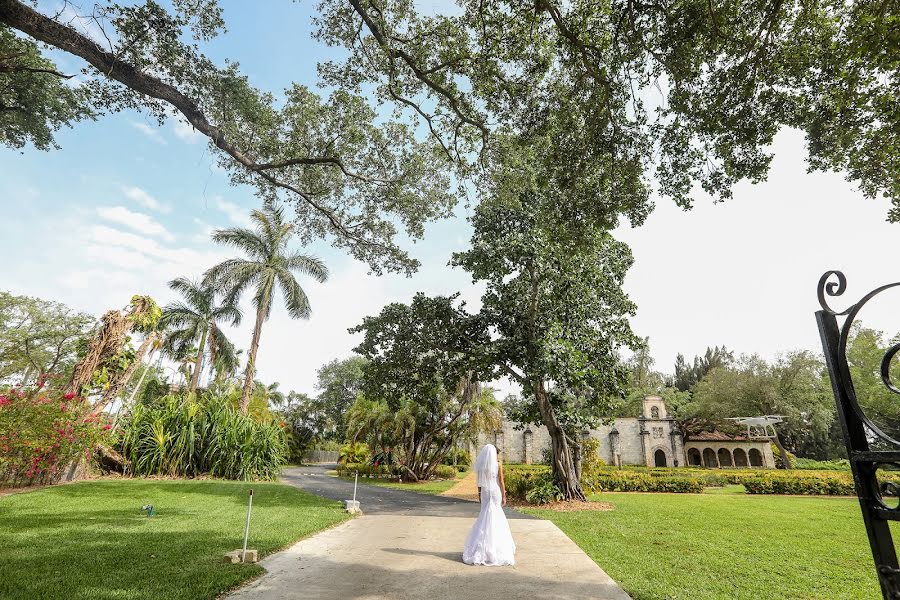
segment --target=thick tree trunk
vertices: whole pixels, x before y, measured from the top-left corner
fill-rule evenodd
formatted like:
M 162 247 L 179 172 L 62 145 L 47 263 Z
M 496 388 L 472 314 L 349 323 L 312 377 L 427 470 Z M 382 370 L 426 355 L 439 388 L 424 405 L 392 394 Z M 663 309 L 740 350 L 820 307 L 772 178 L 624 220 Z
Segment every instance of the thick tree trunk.
M 250 400 L 255 372 L 255 364 L 259 343 L 262 325 L 265 315 L 264 307 L 261 305 L 257 311 L 255 327 L 254 328 L 248 360 L 245 373 L 245 377 L 241 399 L 240 412 L 245 415 L 248 414 Z
M 198 386 L 200 373 L 207 337 L 208 327 L 205 327 L 201 335 L 197 356 L 194 364 L 194 368 L 189 388 L 189 392 L 195 392 Z
M 146 336 L 136 352 L 134 359 L 118 379 L 111 384 L 100 401 L 92 409 L 93 414 L 98 414 L 111 402 L 116 398 L 129 382 L 137 368 L 142 362 L 144 356 L 155 341 L 158 334 L 154 332 Z
M 776 432 L 772 439 L 779 451 L 781 455 L 783 464 L 783 468 L 788 470 L 793 469 L 793 465 L 789 456 L 786 450 L 782 444 L 780 438 Z
M 566 434 L 556 417 L 543 382 L 539 380 L 534 386 L 534 390 L 543 423 L 547 428 L 551 438 L 552 448 L 552 476 L 567 500 L 586 500 L 580 482 L 571 450 L 570 450 Z

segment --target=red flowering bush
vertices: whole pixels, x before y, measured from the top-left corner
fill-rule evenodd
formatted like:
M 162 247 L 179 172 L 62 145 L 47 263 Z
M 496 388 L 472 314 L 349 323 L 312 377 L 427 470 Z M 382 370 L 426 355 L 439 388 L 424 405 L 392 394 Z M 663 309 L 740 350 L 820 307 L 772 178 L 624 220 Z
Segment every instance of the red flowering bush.
M 34 386 L 0 389 L 0 485 L 30 485 L 56 482 L 68 465 L 83 457 L 89 457 L 93 449 L 108 437 L 110 427 L 102 417 L 92 416 L 85 401 L 73 394 L 50 389 L 46 378 L 42 378 Z

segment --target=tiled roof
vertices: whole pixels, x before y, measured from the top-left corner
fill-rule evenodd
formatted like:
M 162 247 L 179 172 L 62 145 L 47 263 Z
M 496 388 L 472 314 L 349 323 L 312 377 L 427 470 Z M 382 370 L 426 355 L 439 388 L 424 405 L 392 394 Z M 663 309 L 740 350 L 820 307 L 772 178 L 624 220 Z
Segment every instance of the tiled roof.
M 748 438 L 745 434 L 733 435 L 729 435 L 719 431 L 713 431 L 711 432 L 701 432 L 689 434 L 686 437 L 686 441 L 763 441 L 767 438 L 760 438 L 756 437 L 752 438 Z

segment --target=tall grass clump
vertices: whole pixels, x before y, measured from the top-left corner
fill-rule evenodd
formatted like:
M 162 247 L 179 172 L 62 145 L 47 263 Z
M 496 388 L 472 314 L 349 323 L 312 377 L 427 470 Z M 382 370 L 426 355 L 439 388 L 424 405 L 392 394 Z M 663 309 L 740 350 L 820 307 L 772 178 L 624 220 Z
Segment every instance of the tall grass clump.
M 286 462 L 288 454 L 286 435 L 283 429 L 274 423 L 261 422 L 242 414 L 221 395 L 208 395 L 198 400 L 193 394 L 183 396 L 168 396 L 151 406 L 139 405 L 134 408 L 124 428 L 122 447 L 124 457 L 129 461 L 131 474 L 142 476 L 156 475 L 194 477 L 202 475 L 237 480 L 275 479 Z

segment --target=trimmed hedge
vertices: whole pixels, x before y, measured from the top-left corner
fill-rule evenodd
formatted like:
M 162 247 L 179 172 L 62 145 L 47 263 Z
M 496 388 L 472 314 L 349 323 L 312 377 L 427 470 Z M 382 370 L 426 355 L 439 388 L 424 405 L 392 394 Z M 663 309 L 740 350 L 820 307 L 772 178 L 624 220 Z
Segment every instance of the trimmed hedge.
M 652 468 L 630 466 L 624 468 L 602 467 L 594 475 L 582 477 L 582 486 L 587 493 L 616 492 L 643 492 L 702 493 L 706 487 L 719 486 L 729 483 L 743 485 L 749 494 L 798 495 L 856 495 L 851 472 L 834 470 L 779 470 L 757 469 Z M 505 475 L 508 497 L 530 502 L 529 491 L 534 496 L 547 496 L 547 484 L 552 484 L 549 467 L 542 465 L 508 465 L 505 469 Z M 900 482 L 900 470 L 895 474 L 882 474 L 880 479 Z
M 599 493 L 605 491 L 628 492 L 657 492 L 680 493 L 702 493 L 706 483 L 698 477 L 682 477 L 653 475 L 635 472 L 622 471 L 617 473 L 605 473 L 589 478 L 585 478 L 582 482 L 583 487 L 593 493 Z
M 781 477 L 766 475 L 745 478 L 742 483 L 748 494 L 776 494 L 799 495 L 842 495 L 849 496 L 855 494 L 855 488 L 851 477 L 796 476 L 792 477 Z

